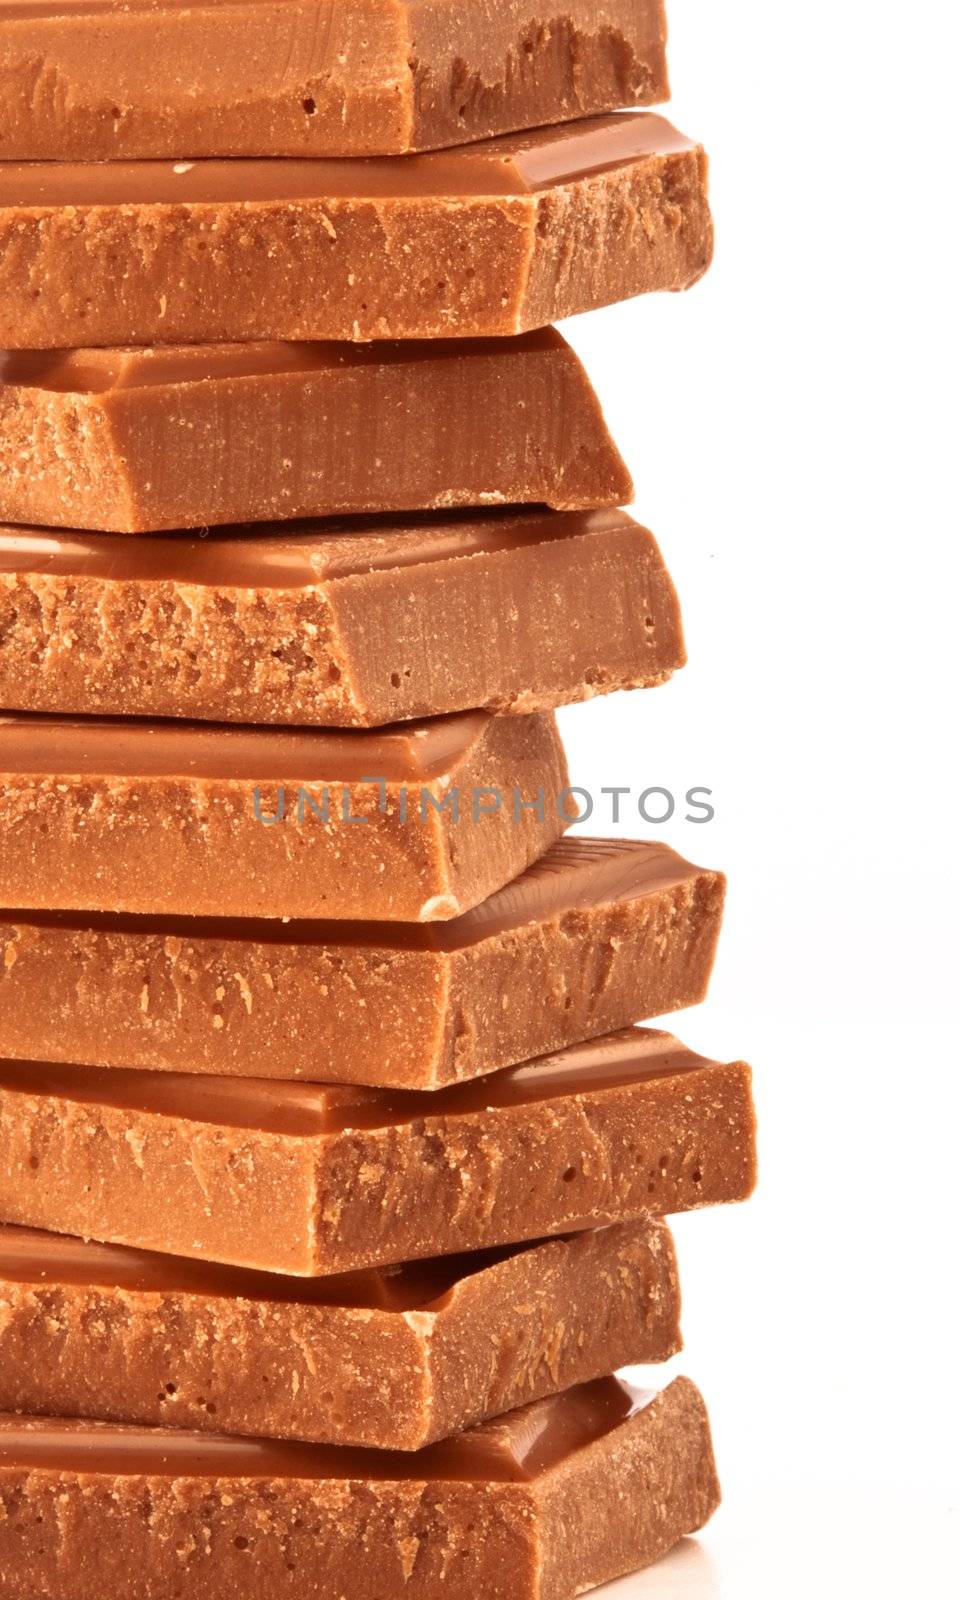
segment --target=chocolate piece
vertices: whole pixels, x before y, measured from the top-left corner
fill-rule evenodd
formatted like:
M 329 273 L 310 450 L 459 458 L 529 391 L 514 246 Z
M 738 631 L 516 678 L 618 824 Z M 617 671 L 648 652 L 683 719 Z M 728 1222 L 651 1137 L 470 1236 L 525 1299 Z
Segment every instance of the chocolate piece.
M 669 97 L 665 57 L 666 30 L 662 0 L 569 0 L 546 8 L 537 0 L 458 0 L 300 0 L 182 5 L 111 0 L 6 0 L 0 12 L 0 77 L 4 108 L 0 152 L 3 158 L 65 160 L 202 156 L 363 156 L 431 149 L 631 105 L 653 104 Z
M 600 117 L 428 155 L 347 160 L 223 161 L 0 165 L 0 345 L 14 348 L 275 339 L 426 339 L 513 334 L 646 291 L 686 289 L 705 272 L 713 249 L 704 152 L 656 115 L 638 113 Z
M 290 923 L 0 912 L 0 1056 L 195 1073 L 350 1082 L 426 1090 L 478 1076 L 648 1017 L 661 1016 L 704 999 L 719 933 L 725 885 L 721 874 L 692 866 L 662 844 L 569 837 L 557 843 L 520 877 L 470 912 L 442 924 Z
M 711 1062 L 688 1051 L 667 1033 L 632 1028 L 478 1081 L 426 1093 L 161 1074 L 35 1063 L 0 1062 L 0 1220 L 176 1254 L 306 1277 L 475 1249 L 747 1198 L 754 1185 L 754 1128 L 749 1067 Z
M 679 1349 L 679 1291 L 672 1239 L 663 1223 L 650 1220 L 539 1244 L 326 1279 L 280 1278 L 0 1226 L 0 1410 L 86 1417 L 410 1451 L 518 1405 L 631 1363 L 666 1360 Z
M 0 705 L 25 710 L 212 718 L 218 721 L 369 726 L 480 706 L 501 712 L 529 713 L 614 690 L 660 684 L 686 661 L 677 598 L 654 538 L 622 512 L 501 514 L 401 525 L 364 524 L 331 533 L 328 523 L 262 537 L 140 539 L 0 529 Z
M 456 917 L 517 875 L 565 829 L 574 809 L 555 720 L 545 715 L 508 719 L 473 712 L 371 733 L 242 728 L 208 724 L 0 716 L 0 904 L 15 907 L 246 917 L 313 917 L 426 921 Z
M 295 517 L 528 503 L 575 509 L 621 504 L 632 499 L 632 482 L 605 425 L 595 394 L 577 356 L 554 329 L 508 339 L 431 343 L 206 345 L 0 354 L 0 519 L 126 533 Z M 181 558 L 210 562 L 190 540 Z
M 479 1600 L 565 1600 L 662 1556 L 681 1536 L 702 1526 L 720 1502 L 708 1422 L 699 1391 L 683 1378 L 655 1396 L 608 1377 L 532 1405 L 412 1456 L 69 1421 L 0 1419 L 0 1555 L 4 1600 L 101 1600 L 105 1594 L 128 1600 L 233 1600 L 248 1594 L 271 1600 L 295 1593 L 304 1600 L 368 1600 L 401 1593 L 410 1600 L 436 1600 L 448 1594 Z

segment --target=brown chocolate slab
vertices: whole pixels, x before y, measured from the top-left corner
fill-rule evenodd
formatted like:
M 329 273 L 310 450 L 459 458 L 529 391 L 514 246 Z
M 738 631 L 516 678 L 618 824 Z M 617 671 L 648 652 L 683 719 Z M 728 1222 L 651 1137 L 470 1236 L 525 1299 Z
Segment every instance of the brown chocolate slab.
M 143 538 L 0 528 L 0 704 L 16 710 L 199 718 L 225 722 L 366 727 L 477 707 L 522 715 L 619 689 L 658 686 L 686 661 L 678 599 L 654 538 L 622 512 L 540 513 L 492 513 L 389 525 L 367 522 L 332 532 L 323 522 L 267 535 Z
M 171 0 L 5 0 L 0 10 L 0 77 L 5 85 L 0 157 L 62 161 L 194 156 L 386 156 L 447 146 L 632 105 L 650 105 L 668 98 L 663 0 L 567 0 L 547 10 L 533 0 L 458 0 L 228 0 L 183 6 Z
M 672 1240 L 663 1223 L 650 1221 L 584 1233 L 574 1237 L 329 1278 L 294 1279 L 92 1243 L 32 1230 L 0 1226 L 0 1411 L 95 1418 L 386 1449 L 413 1450 L 528 1401 L 598 1377 L 627 1363 L 664 1361 L 679 1348 L 679 1289 Z
M 713 250 L 704 151 L 659 117 L 644 112 L 593 118 L 425 155 L 345 161 L 328 160 L 69 163 L 0 163 L 0 344 L 13 349 L 212 341 L 430 339 L 514 334 L 646 291 L 686 289 L 706 271 Z
M 316 916 L 421 921 L 456 917 L 518 874 L 556 839 L 572 818 L 564 759 L 554 719 L 544 715 L 507 719 L 472 712 L 377 732 L 342 732 L 16 714 L 0 718 L 0 904 L 38 909 L 274 917 Z
M 719 1499 L 708 1421 L 700 1393 L 683 1378 L 655 1396 L 608 1377 L 532 1405 L 413 1455 L 249 1440 L 73 1421 L 0 1418 L 0 1495 L 21 1514 L 0 1519 L 0 1567 L 8 1600 L 69 1595 L 72 1600 L 167 1600 L 174 1590 L 184 1600 L 231 1600 L 249 1592 L 270 1600 L 291 1593 L 291 1574 L 304 1600 L 368 1600 L 388 1592 L 428 1600 L 456 1591 L 477 1600 L 564 1600 L 655 1559 L 710 1517 Z
M 754 1184 L 754 1124 L 748 1067 L 707 1062 L 662 1032 L 632 1028 L 475 1082 L 426 1093 L 195 1077 L 25 1062 L 0 1062 L 0 1220 L 147 1249 L 299 1276 L 319 1276 L 397 1261 L 455 1253 L 747 1198 Z
M 647 1017 L 661 1016 L 704 999 L 720 929 L 724 892 L 722 874 L 693 866 L 662 844 L 569 836 L 555 844 L 519 878 L 462 916 L 439 924 L 292 922 L 0 912 L 0 1055 L 161 1071 L 351 1082 L 427 1090 L 478 1076 Z
M 567 510 L 620 505 L 633 497 L 630 477 L 605 426 L 595 394 L 576 355 L 553 328 L 502 340 L 378 342 L 374 347 L 341 343 L 260 343 L 9 352 L 0 355 L 0 520 L 127 533 L 308 517 L 531 503 Z M 196 551 L 198 570 L 214 559 Z M 235 540 L 258 530 L 234 527 Z

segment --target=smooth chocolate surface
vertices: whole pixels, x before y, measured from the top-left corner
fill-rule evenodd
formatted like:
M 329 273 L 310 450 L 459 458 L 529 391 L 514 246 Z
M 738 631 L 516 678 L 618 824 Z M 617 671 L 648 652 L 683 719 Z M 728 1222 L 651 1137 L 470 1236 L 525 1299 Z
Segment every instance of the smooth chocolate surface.
M 535 1241 L 313 1279 L 297 1278 L 173 1256 L 0 1223 L 0 1282 L 33 1286 L 113 1289 L 140 1295 L 170 1294 L 209 1301 L 236 1300 L 295 1306 L 321 1306 L 347 1310 L 377 1310 L 395 1319 L 410 1311 L 441 1312 L 460 1297 L 460 1286 L 489 1273 L 505 1262 L 521 1260 L 540 1271 L 552 1252 L 571 1255 L 589 1245 L 599 1250 L 641 1240 L 662 1249 L 670 1236 L 663 1223 L 651 1221 L 601 1229 L 559 1240 Z
M 537 502 L 562 510 L 611 506 L 633 498 L 630 477 L 605 426 L 595 394 L 575 353 L 553 328 L 507 339 L 389 342 L 369 346 L 344 343 L 267 343 L 7 352 L 0 360 L 0 518 L 23 523 L 134 533 L 302 518 Z M 256 527 L 234 527 L 233 539 L 256 536 Z
M 154 1070 L 348 1082 L 430 1090 L 489 1072 L 627 1024 L 698 1003 L 706 992 L 719 933 L 724 895 L 722 874 L 693 866 L 659 843 L 567 836 L 516 880 L 462 916 L 440 924 L 297 922 L 0 912 L 0 1055 Z
M 0 163 L 0 208 L 180 205 L 338 199 L 498 198 L 529 195 L 616 168 L 640 158 L 692 152 L 698 147 L 657 115 L 595 117 L 555 128 L 543 127 L 409 160 L 369 159 L 360 162 L 336 160 L 144 161 L 97 163 Z
M 236 379 L 343 372 L 373 366 L 397 365 L 429 358 L 429 346 L 415 342 L 405 346 L 387 343 L 373 350 L 344 343 L 259 341 L 247 343 L 29 350 L 0 351 L 0 382 L 11 387 L 77 395 L 104 395 L 116 390 L 136 390 Z M 462 341 L 450 350 L 453 356 L 483 349 L 483 341 Z M 562 337 L 553 330 L 544 330 L 539 338 Z M 523 336 L 526 348 L 536 336 Z
M 428 1117 L 453 1117 L 529 1105 L 560 1097 L 586 1095 L 704 1070 L 714 1064 L 690 1051 L 668 1035 L 651 1030 L 629 1029 L 473 1082 L 431 1092 L 328 1088 L 317 1084 L 281 1084 L 250 1079 L 237 1081 L 29 1062 L 0 1061 L 0 1087 L 111 1108 L 134 1111 L 224 1127 L 312 1139 L 362 1129 L 378 1130 L 417 1123 Z
M 182 1600 L 223 1600 L 254 1591 L 264 1600 L 291 1593 L 291 1574 L 305 1600 L 336 1594 L 344 1600 L 364 1600 L 401 1590 L 415 1600 L 457 1591 L 478 1600 L 564 1600 L 659 1557 L 684 1534 L 702 1525 L 716 1507 L 719 1494 L 705 1409 L 696 1388 L 682 1378 L 654 1397 L 607 1378 L 533 1405 L 412 1456 L 172 1433 L 76 1422 L 6 1419 L 0 1422 L 0 1566 L 9 1600 L 70 1595 L 72 1600 L 98 1600 L 105 1591 L 128 1600 L 167 1600 L 173 1587 Z
M 430 339 L 515 334 L 638 293 L 688 288 L 709 266 L 712 243 L 704 152 L 656 115 L 636 113 L 593 118 L 425 155 L 345 161 L 328 160 L 69 163 L 0 163 L 0 344 L 15 350 L 86 345 L 323 339 Z
M 371 1452 L 371 1458 L 271 1440 L 249 1440 L 87 1423 L 79 1420 L 0 1418 L 0 1469 L 11 1466 L 124 1476 L 344 1479 L 359 1477 L 374 1481 L 415 1478 L 419 1481 L 527 1482 L 555 1468 L 568 1454 L 594 1443 L 625 1423 L 653 1400 L 654 1395 L 610 1376 L 540 1402 L 534 1416 L 506 1418 L 487 1433 L 479 1430 L 411 1458 L 391 1452 Z
M 0 1411 L 69 1416 L 410 1451 L 536 1398 L 603 1375 L 624 1364 L 665 1360 L 679 1348 L 679 1289 L 672 1241 L 664 1224 L 651 1220 L 553 1240 L 324 1279 L 294 1279 L 97 1244 L 28 1229 L 0 1227 Z
M 499 713 L 526 714 L 623 688 L 657 686 L 686 661 L 677 596 L 653 537 L 622 512 L 563 513 L 538 511 L 342 524 L 275 525 L 268 536 L 249 529 L 195 538 L 140 538 L 0 527 L 0 705 L 26 711 L 206 718 L 219 722 L 373 726 L 481 706 Z
M 668 847 L 655 842 L 575 836 L 558 842 L 517 879 L 460 918 L 427 934 L 448 950 L 464 949 L 535 922 L 545 922 L 616 900 L 629 902 L 676 887 L 701 873 Z
M 723 1066 L 687 1052 L 668 1034 L 634 1028 L 474 1082 L 426 1093 L 181 1076 L 24 1062 L 0 1062 L 0 1220 L 155 1250 L 303 1277 L 504 1244 L 746 1198 L 754 1185 L 754 1127 L 749 1070 L 742 1062 Z
M 489 939 L 616 900 L 629 902 L 692 881 L 701 875 L 716 881 L 722 875 L 692 866 L 667 846 L 657 842 L 572 835 L 556 842 L 519 876 L 466 913 L 448 921 L 424 924 L 339 920 L 328 921 L 147 916 L 37 912 L 17 920 L 22 928 L 133 935 L 156 935 L 176 940 L 221 941 L 235 947 L 249 943 L 307 948 L 335 943 L 345 948 L 453 952 L 466 951 Z M 18 957 L 7 958 L 6 967 L 12 969 Z
M 0 904 L 34 908 L 272 917 L 323 916 L 410 921 L 444 920 L 468 909 L 518 874 L 559 836 L 575 815 L 555 721 L 546 715 L 504 719 L 475 712 L 379 732 L 338 732 L 18 714 L 0 718 L 0 824 L 6 843 L 0 862 Z
M 363 1478 L 374 1481 L 415 1478 L 419 1481 L 526 1482 L 557 1466 L 569 1453 L 593 1443 L 623 1424 L 653 1399 L 653 1392 L 635 1390 L 610 1377 L 542 1403 L 536 1420 L 501 1423 L 496 1434 L 445 1442 L 413 1460 L 386 1452 L 367 1461 L 352 1455 L 272 1441 L 212 1437 L 71 1421 L 0 1418 L 0 1469 L 12 1466 L 93 1474 L 185 1477 L 294 1479 Z
M 563 0 L 547 13 L 531 0 L 460 0 L 284 0 L 239 0 L 183 6 L 168 0 L 5 0 L 0 9 L 0 79 L 5 93 L 0 156 L 61 161 L 194 156 L 345 156 L 390 155 L 456 144 L 628 105 L 652 104 L 668 98 L 663 0 Z
M 218 726 L 183 721 L 153 722 L 130 718 L 84 718 L 21 714 L 0 716 L 0 773 L 29 776 L 156 777 L 263 781 L 356 782 L 372 772 L 392 783 L 426 781 L 440 776 L 477 736 L 486 721 L 480 714 L 434 719 L 405 729 L 366 734 Z
M 79 1288 L 114 1289 L 135 1294 L 173 1294 L 185 1297 L 385 1311 L 392 1315 L 426 1309 L 449 1296 L 458 1282 L 512 1256 L 538 1249 L 534 1243 L 467 1255 L 446 1257 L 315 1279 L 298 1279 L 80 1239 L 36 1229 L 0 1224 L 0 1282 L 11 1284 Z M 2 1405 L 4 1411 L 21 1408 Z
M 41 573 L 52 577 L 91 578 L 120 582 L 169 581 L 203 589 L 248 588 L 305 591 L 324 580 L 342 580 L 375 573 L 409 569 L 477 555 L 508 553 L 571 536 L 637 526 L 625 512 L 614 510 L 563 513 L 537 509 L 522 513 L 513 510 L 388 518 L 292 520 L 288 523 L 195 530 L 192 538 L 156 535 L 139 541 L 108 534 L 0 525 L 0 574 Z

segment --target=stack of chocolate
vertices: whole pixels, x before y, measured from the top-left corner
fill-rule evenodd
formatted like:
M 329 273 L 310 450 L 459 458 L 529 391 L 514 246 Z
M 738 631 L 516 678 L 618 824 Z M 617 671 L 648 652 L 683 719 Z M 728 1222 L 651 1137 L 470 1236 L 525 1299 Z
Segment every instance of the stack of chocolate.
M 654 114 L 618 110 L 667 97 L 660 0 L 567 0 L 549 23 L 534 0 L 298 0 L 140 6 L 106 0 L 10 0 L 0 19 L 0 578 L 0 1595 L 5 1600 L 311 1600 L 563 1600 L 656 1558 L 709 1517 L 718 1495 L 705 1408 L 686 1379 L 649 1395 L 610 1375 L 625 1364 L 663 1362 L 679 1348 L 677 1270 L 666 1214 L 746 1198 L 755 1177 L 749 1069 L 697 1057 L 666 1033 L 633 1025 L 703 999 L 719 931 L 724 881 L 657 844 L 563 836 L 577 814 L 553 710 L 601 692 L 660 684 L 685 661 L 677 601 L 654 538 L 621 510 L 632 489 L 586 376 L 552 320 L 644 291 L 687 288 L 709 265 L 704 153 Z

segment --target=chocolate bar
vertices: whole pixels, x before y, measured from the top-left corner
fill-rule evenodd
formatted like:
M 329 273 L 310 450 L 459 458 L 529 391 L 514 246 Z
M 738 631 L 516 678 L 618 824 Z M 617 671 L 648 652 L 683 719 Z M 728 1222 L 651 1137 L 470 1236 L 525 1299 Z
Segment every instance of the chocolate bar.
M 699 1391 L 682 1377 L 657 1396 L 608 1377 L 544 1400 L 413 1455 L 49 1419 L 0 1418 L 0 1562 L 4 1600 L 101 1600 L 105 1594 L 128 1600 L 235 1600 L 246 1593 L 273 1600 L 295 1593 L 304 1600 L 364 1600 L 401 1593 L 410 1600 L 440 1600 L 451 1593 L 475 1600 L 565 1600 L 655 1560 L 708 1519 L 720 1501 L 708 1421 Z
M 265 340 L 429 339 L 514 334 L 643 292 L 689 288 L 707 269 L 713 248 L 704 151 L 656 115 L 642 112 L 593 118 L 433 154 L 352 160 L 0 163 L 0 346 L 15 348 Z
M 212 719 L 232 722 L 366 727 L 477 707 L 522 715 L 620 689 L 660 685 L 686 662 L 678 600 L 653 536 L 620 511 L 562 514 L 543 511 L 390 523 L 294 525 L 259 537 L 244 529 L 195 541 L 177 537 L 140 539 L 0 527 L 0 704 L 18 710 Z
M 593 1231 L 564 1239 L 329 1278 L 299 1281 L 0 1226 L 0 1411 L 82 1417 L 387 1449 L 414 1450 L 492 1416 L 630 1363 L 665 1361 L 679 1349 L 679 1290 L 673 1242 L 663 1222 L 649 1221 Z
M 532 503 L 569 511 L 623 504 L 632 499 L 632 481 L 608 432 L 593 388 L 573 351 L 555 330 L 545 329 L 511 339 L 437 342 L 211 345 L 0 353 L 0 521 L 130 533 L 317 516 Z
M 548 715 L 501 719 L 478 711 L 369 733 L 15 715 L 0 718 L 0 904 L 10 907 L 270 918 L 319 917 L 418 922 L 456 917 L 516 876 L 554 841 L 576 816 L 555 719 Z
M 704 999 L 720 928 L 724 894 L 722 874 L 692 866 L 660 843 L 568 836 L 518 878 L 471 911 L 443 924 L 314 923 L 0 912 L 0 1056 L 180 1072 L 363 1083 L 400 1088 L 437 1089 Z
M 568 0 L 546 9 L 534 0 L 458 0 L 286 0 L 283 4 L 236 0 L 229 4 L 132 4 L 106 0 L 6 0 L 0 12 L 0 76 L 4 84 L 4 117 L 0 132 L 0 157 L 59 161 L 192 156 L 368 156 L 436 148 L 630 105 L 650 105 L 668 98 L 663 0 Z
M 0 1061 L 0 1220 L 173 1254 L 300 1276 L 318 1276 L 531 1239 L 747 1198 L 755 1184 L 754 1127 L 749 1068 L 742 1063 L 723 1065 L 695 1055 L 665 1032 L 632 1028 L 478 1081 L 426 1093 L 164 1074 L 27 1062 Z

